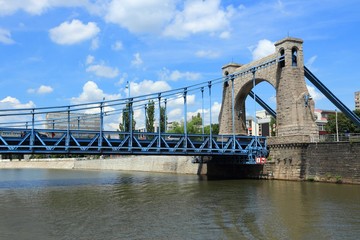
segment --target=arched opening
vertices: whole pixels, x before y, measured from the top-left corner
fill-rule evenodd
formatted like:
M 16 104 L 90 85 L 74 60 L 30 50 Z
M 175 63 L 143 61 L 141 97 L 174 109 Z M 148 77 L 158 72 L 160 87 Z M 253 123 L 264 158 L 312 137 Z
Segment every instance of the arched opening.
M 297 58 L 298 54 L 297 51 L 298 51 L 296 47 L 293 47 L 292 50 L 292 66 L 297 66 L 298 59 Z
M 276 119 L 262 106 L 257 102 L 249 94 L 246 98 L 245 104 L 246 114 L 245 112 L 246 119 L 246 123 L 247 135 L 256 136 L 275 136 L 276 128 Z M 258 100 L 260 99 L 267 104 L 270 108 L 276 112 L 276 91 L 274 87 L 270 83 L 265 80 L 261 79 L 257 79 L 255 87 L 251 89 L 255 96 Z
M 285 67 L 285 51 L 282 47 L 282 49 L 280 49 L 279 54 L 280 52 L 279 61 L 279 66 L 280 68 Z
M 223 83 L 224 87 L 228 87 L 229 85 L 227 78 L 224 78 L 224 85 Z M 224 74 L 226 77 L 230 74 L 229 73 L 228 71 L 225 71 Z

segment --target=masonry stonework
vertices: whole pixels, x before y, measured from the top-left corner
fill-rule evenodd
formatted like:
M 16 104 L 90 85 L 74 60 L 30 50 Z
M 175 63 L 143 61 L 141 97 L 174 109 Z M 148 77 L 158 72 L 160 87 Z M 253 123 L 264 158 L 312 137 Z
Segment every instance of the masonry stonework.
M 253 73 L 238 75 L 234 80 L 234 97 L 232 92 L 232 80 L 224 82 L 222 106 L 219 116 L 219 122 L 220 134 L 246 134 L 246 116 L 245 101 L 247 96 L 252 89 L 255 81 L 255 85 L 265 81 L 272 85 L 276 89 L 277 115 L 277 135 L 280 140 L 286 137 L 290 142 L 292 137 L 295 142 L 300 136 L 307 142 L 317 140 L 318 136 L 317 128 L 314 115 L 313 116 L 314 103 L 309 94 L 305 82 L 304 75 L 303 52 L 302 46 L 303 40 L 289 37 L 275 43 L 276 51 L 275 53 L 254 62 L 248 64 L 242 65 L 232 63 L 224 66 L 222 69 L 224 77 L 237 72 L 243 72 L 254 67 L 267 63 L 273 59 L 277 59 L 276 64 L 258 69 Z M 280 61 L 280 56 L 284 56 L 283 61 Z M 234 99 L 234 106 L 233 108 L 232 96 Z M 234 118 L 234 130 L 232 122 Z
M 337 183 L 360 184 L 360 143 L 338 142 L 340 143 L 279 143 L 270 145 L 270 154 L 268 161 L 265 165 L 248 165 L 226 164 L 217 162 L 213 163 L 209 162 L 207 168 L 207 174 L 209 177 L 232 178 L 272 179 L 281 180 L 304 181 L 315 181 Z
M 276 144 L 270 145 L 270 152 L 269 161 L 264 167 L 262 175 L 276 179 L 289 180 L 304 180 L 330 182 L 339 182 L 360 184 L 360 143 L 338 142 L 332 142 L 330 143 L 302 143 Z

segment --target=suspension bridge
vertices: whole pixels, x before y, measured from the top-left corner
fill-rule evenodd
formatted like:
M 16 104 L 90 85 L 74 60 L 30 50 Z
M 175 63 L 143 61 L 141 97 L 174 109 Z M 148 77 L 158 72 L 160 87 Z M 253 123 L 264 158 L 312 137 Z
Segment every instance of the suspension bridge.
M 236 159 L 243 164 L 255 164 L 269 155 L 266 137 L 258 136 L 247 136 L 241 127 L 245 120 L 245 98 L 249 95 L 262 107 L 277 119 L 278 137 L 289 137 L 301 135 L 309 136 L 314 134 L 314 121 L 308 113 L 311 109 L 312 100 L 306 89 L 304 76 L 308 79 L 345 114 L 360 127 L 360 119 L 342 103 L 302 63 L 302 40 L 290 38 L 276 42 L 277 52 L 262 59 L 247 65 L 238 65 L 224 68 L 224 73 L 222 77 L 185 87 L 156 93 L 119 99 L 64 106 L 15 109 L 0 109 L 0 154 L 70 154 L 93 155 L 180 155 L 203 156 L 221 156 L 225 158 Z M 161 128 L 161 108 L 167 109 L 167 104 L 180 101 L 183 106 L 183 133 L 169 133 Z M 200 94 L 202 107 L 201 114 L 202 119 L 201 134 L 189 134 L 187 123 L 189 94 Z M 207 135 L 204 130 L 205 120 L 204 108 L 211 109 L 213 102 L 212 91 L 216 87 L 223 89 L 222 107 L 219 118 L 220 134 L 212 134 L 213 115 L 210 110 L 207 115 L 210 130 Z M 277 112 L 270 108 L 252 89 L 262 81 L 267 81 L 275 87 L 277 94 L 277 99 L 282 99 L 277 108 Z M 148 120 L 147 111 L 150 101 L 157 105 L 158 113 L 158 128 L 151 132 L 146 129 L 146 124 Z M 144 111 L 145 130 L 141 131 L 135 130 L 133 120 L 135 111 Z M 106 123 L 118 119 L 120 115 L 128 117 L 122 124 L 124 128 L 116 131 L 110 131 L 105 128 Z M 96 123 L 97 129 L 85 129 L 81 126 L 92 121 Z M 285 113 L 285 108 L 298 111 L 294 120 L 294 112 Z M 298 91 L 287 96 L 289 89 Z M 244 114 L 242 118 L 235 118 L 239 113 Z M 295 87 L 288 87 L 292 84 L 303 84 Z M 289 81 L 295 78 L 301 81 Z M 49 115 L 58 116 L 49 119 Z

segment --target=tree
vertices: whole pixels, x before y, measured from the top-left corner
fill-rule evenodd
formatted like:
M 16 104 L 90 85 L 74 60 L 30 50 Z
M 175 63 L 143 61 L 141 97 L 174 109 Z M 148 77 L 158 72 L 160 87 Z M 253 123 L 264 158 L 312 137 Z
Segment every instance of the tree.
M 184 132 L 184 125 L 183 121 L 179 122 L 173 122 L 172 125 L 172 130 L 168 131 L 171 133 L 176 133 L 183 134 Z
M 166 110 L 164 106 L 161 106 L 160 109 L 160 126 L 161 132 L 165 132 L 166 131 L 165 127 L 166 127 L 167 116 L 166 115 Z
M 193 116 L 192 117 L 190 121 L 187 121 L 187 133 L 192 134 L 201 134 L 202 132 L 202 118 L 199 112 L 197 115 Z M 177 122 L 174 122 L 173 125 L 173 129 L 169 132 L 174 133 L 184 133 L 184 123 L 183 121 L 181 123 Z
M 130 131 L 130 123 L 129 119 L 130 105 L 131 104 L 127 103 L 125 108 L 123 108 L 122 115 L 123 125 L 121 122 L 119 125 L 120 130 L 123 131 L 127 132 Z M 135 122 L 134 116 L 132 113 L 132 130 L 135 130 L 136 120 Z
M 148 105 L 146 111 L 147 115 L 146 120 L 146 128 L 147 132 L 154 132 L 154 125 L 155 117 L 154 118 L 155 111 L 155 107 L 154 102 L 153 100 L 149 100 Z
M 338 114 L 337 112 L 338 132 L 341 133 L 360 133 L 360 128 L 355 125 L 346 115 L 341 112 L 339 112 Z M 326 125 L 325 126 L 325 130 L 330 133 L 336 133 L 336 114 L 332 114 L 328 116 L 328 121 Z M 354 110 L 354 112 L 359 118 L 360 116 L 360 110 Z
M 211 126 L 212 134 L 217 135 L 219 134 L 219 124 L 217 123 L 215 124 L 211 124 Z M 209 135 L 210 133 L 210 125 L 208 125 L 204 127 L 204 133 Z
M 187 132 L 193 134 L 201 134 L 202 132 L 202 118 L 200 114 L 198 112 L 196 116 L 192 116 L 191 120 L 188 122 L 187 123 Z

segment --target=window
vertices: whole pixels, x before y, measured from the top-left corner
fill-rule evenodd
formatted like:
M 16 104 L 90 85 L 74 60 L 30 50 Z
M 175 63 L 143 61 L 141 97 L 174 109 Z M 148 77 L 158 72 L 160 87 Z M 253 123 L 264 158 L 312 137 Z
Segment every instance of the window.
M 297 59 L 298 61 L 297 56 L 298 56 L 297 52 L 297 48 L 294 47 L 292 50 L 292 66 L 297 66 Z
M 279 63 L 279 67 L 281 68 L 285 66 L 285 53 L 284 49 L 281 49 L 280 52 Z

